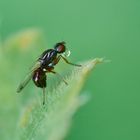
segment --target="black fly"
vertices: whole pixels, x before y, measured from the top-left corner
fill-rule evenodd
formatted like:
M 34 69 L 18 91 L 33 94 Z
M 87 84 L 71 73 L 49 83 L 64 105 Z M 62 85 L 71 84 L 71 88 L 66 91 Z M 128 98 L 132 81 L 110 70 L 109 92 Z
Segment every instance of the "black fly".
M 38 87 L 42 88 L 43 90 L 43 106 L 45 103 L 45 95 L 46 81 L 47 77 L 46 73 L 49 73 L 58 74 L 62 79 L 65 83 L 66 85 L 67 83 L 58 73 L 54 71 L 54 66 L 62 59 L 67 63 L 71 65 L 78 66 L 80 67 L 81 65 L 74 64 L 68 61 L 65 57 L 66 56 L 67 56 L 71 53 L 70 52 L 66 50 L 65 42 L 59 42 L 61 43 L 57 43 L 54 47 L 54 49 L 49 49 L 44 51 L 38 59 L 35 64 L 32 68 L 31 71 L 26 77 L 23 82 L 22 81 L 18 87 L 17 92 L 19 93 L 28 83 L 31 79 L 33 80 L 34 84 Z M 64 53 L 65 55 L 63 55 Z

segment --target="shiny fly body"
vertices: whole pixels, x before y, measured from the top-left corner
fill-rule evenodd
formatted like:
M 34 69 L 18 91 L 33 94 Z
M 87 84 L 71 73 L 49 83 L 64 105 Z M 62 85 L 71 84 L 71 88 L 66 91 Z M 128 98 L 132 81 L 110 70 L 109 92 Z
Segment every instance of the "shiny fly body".
M 65 84 L 67 84 L 67 83 L 58 73 L 54 71 L 54 66 L 61 60 L 59 59 L 63 59 L 66 63 L 71 65 L 78 66 L 80 67 L 81 65 L 74 64 L 70 62 L 65 58 L 70 55 L 70 51 L 67 50 L 65 44 L 65 42 L 60 42 L 55 45 L 53 49 L 49 49 L 44 51 L 38 59 L 35 64 L 32 68 L 31 71 L 20 84 L 18 87 L 17 92 L 19 93 L 28 83 L 31 79 L 33 80 L 34 84 L 38 87 L 43 89 L 43 106 L 45 103 L 45 92 L 47 76 L 47 73 L 51 73 L 56 74 L 61 77 Z

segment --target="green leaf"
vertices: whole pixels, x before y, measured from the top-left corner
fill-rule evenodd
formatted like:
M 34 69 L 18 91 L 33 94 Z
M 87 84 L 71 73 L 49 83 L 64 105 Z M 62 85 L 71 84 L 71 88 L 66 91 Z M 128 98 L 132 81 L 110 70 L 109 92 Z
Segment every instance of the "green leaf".
M 0 138 L 3 140 L 7 140 L 11 139 L 18 140 L 61 140 L 65 138 L 67 134 L 72 123 L 72 118 L 75 113 L 81 105 L 82 105 L 87 101 L 88 97 L 87 95 L 81 95 L 81 90 L 85 83 L 88 75 L 95 67 L 99 63 L 103 62 L 103 58 L 98 58 L 83 63 L 81 67 L 73 67 L 72 72 L 66 75 L 66 71 L 63 71 L 64 75 L 68 76 L 64 79 L 69 83 L 65 86 L 64 82 L 58 82 L 55 77 L 55 82 L 53 81 L 53 77 L 49 77 L 50 75 L 48 74 L 48 83 L 46 93 L 46 103 L 44 107 L 42 104 L 42 99 L 34 92 L 42 92 L 36 88 L 31 84 L 27 85 L 23 92 L 25 94 L 16 94 L 16 89 L 20 81 L 22 76 L 26 75 L 26 68 L 36 60 L 35 57 L 39 55 L 46 48 L 46 44 L 43 40 L 42 36 L 39 30 L 35 30 L 31 29 L 20 32 L 12 36 L 5 40 L 3 46 L 0 46 L 0 66 L 1 64 L 0 73 L 0 110 Z M 39 100 L 35 99 L 37 95 Z
M 62 140 L 67 134 L 71 125 L 73 116 L 80 106 L 87 100 L 87 96 L 80 95 L 81 90 L 84 85 L 89 74 L 97 64 L 103 62 L 103 58 L 96 58 L 96 59 L 88 61 L 82 64 L 82 67 L 75 67 L 72 71 L 70 75 L 64 79 L 68 82 L 68 86 L 66 86 L 63 82 L 58 85 L 53 91 L 49 92 L 48 90 L 46 97 L 46 102 L 45 106 L 44 106 L 36 101 L 31 102 L 30 104 L 26 106 L 20 118 L 18 128 L 17 139 L 24 140 L 44 140 L 42 139 L 51 140 Z

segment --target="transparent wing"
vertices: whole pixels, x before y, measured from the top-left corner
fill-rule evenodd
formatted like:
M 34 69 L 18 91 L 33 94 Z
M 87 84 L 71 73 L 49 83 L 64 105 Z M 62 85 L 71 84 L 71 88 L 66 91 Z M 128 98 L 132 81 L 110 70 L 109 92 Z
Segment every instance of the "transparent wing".
M 21 92 L 22 89 L 28 84 L 32 77 L 35 70 L 36 70 L 41 66 L 41 62 L 37 61 L 31 69 L 30 71 L 25 78 L 19 85 L 17 89 L 17 93 Z
M 30 74 L 26 76 L 24 80 L 20 83 L 17 89 L 17 93 L 21 92 L 22 89 L 28 84 L 32 77 L 32 73 L 30 73 Z

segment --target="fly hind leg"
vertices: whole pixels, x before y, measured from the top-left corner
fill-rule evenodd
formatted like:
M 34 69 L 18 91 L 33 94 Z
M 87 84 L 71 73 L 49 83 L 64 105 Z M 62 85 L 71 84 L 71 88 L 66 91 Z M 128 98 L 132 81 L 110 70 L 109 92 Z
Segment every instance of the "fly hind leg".
M 60 74 L 56 72 L 51 70 L 50 72 L 54 74 L 57 74 L 59 77 L 59 79 L 60 77 L 67 86 L 68 84 L 65 80 Z
M 45 91 L 45 87 L 43 87 L 43 105 L 45 105 L 45 97 L 46 99 L 45 93 L 46 95 Z

